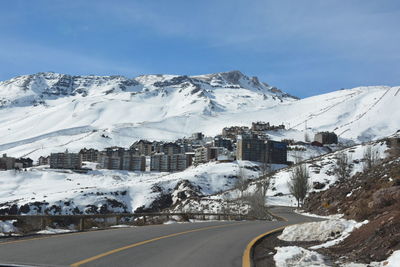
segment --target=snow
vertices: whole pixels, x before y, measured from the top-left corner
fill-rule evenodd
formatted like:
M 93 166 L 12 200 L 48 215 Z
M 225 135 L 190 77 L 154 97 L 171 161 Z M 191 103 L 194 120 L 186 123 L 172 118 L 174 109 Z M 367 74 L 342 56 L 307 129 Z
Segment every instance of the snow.
M 287 246 L 285 247 L 276 247 L 277 252 L 273 257 L 275 261 L 277 267 L 300 267 L 319 266 L 321 267 L 326 266 L 323 256 L 319 253 L 295 246 Z
M 174 220 L 169 220 L 163 223 L 164 224 L 168 225 L 171 224 L 175 224 L 180 223 Z
M 328 266 L 332 266 L 324 256 L 314 251 L 300 247 L 296 246 L 287 246 L 285 247 L 276 247 L 277 252 L 273 257 L 275 261 L 277 267 L 299 267 L 318 266 L 323 267 Z M 391 256 L 388 259 L 381 262 L 371 262 L 367 264 L 350 262 L 342 262 L 337 266 L 348 267 L 398 267 L 400 260 L 400 250 L 398 250 L 393 252 Z
M 109 227 L 114 228 L 130 228 L 135 227 L 137 226 L 129 225 L 119 224 L 121 225 L 113 225 Z
M 42 230 L 37 232 L 37 234 L 51 235 L 52 234 L 60 234 L 67 233 L 76 232 L 76 230 L 66 229 L 57 229 L 49 227 L 46 227 L 46 230 Z
M 351 171 L 351 175 L 362 171 L 364 166 L 362 160 L 366 149 L 369 145 L 373 150 L 377 151 L 378 158 L 382 159 L 387 157 L 385 152 L 388 148 L 385 142 L 373 142 L 369 144 L 353 146 L 340 151 L 321 156 L 317 158 L 305 162 L 309 172 L 310 177 L 309 182 L 311 186 L 315 183 L 325 184 L 325 187 L 321 189 L 316 189 L 312 188 L 311 191 L 322 191 L 328 189 L 330 185 L 334 184 L 337 180 L 337 178 L 334 174 L 334 169 L 336 165 L 335 157 L 340 153 L 346 153 L 353 164 L 353 167 Z M 297 202 L 290 193 L 287 185 L 290 180 L 291 174 L 291 168 L 285 168 L 277 172 L 272 179 L 271 188 L 267 194 L 267 203 L 270 205 L 297 206 Z M 281 194 L 277 196 L 278 192 Z
M 343 217 L 345 215 L 343 214 L 334 214 L 325 216 L 313 214 L 312 213 L 304 212 L 300 210 L 294 210 L 294 212 L 304 216 L 311 217 L 326 219 L 339 219 Z
M 353 220 L 338 219 L 334 220 L 335 219 L 318 222 L 313 222 L 293 225 L 285 228 L 282 233 L 278 238 L 285 241 L 330 241 L 320 245 L 313 247 L 313 249 L 324 247 L 328 247 L 336 244 L 340 242 L 346 238 L 354 229 L 358 228 L 367 222 L 358 223 Z
M 0 219 L 0 236 L 2 236 L 6 234 L 13 233 L 17 232 L 17 228 L 12 224 L 17 221 L 15 220 L 11 220 L 1 221 Z
M 72 214 L 77 206 L 83 212 L 88 204 L 99 207 L 109 200 L 115 200 L 122 203 L 125 207 L 113 207 L 112 212 L 132 212 L 142 206 L 147 207 L 163 193 L 173 193 L 174 201 L 178 201 L 178 196 L 173 191 L 179 182 L 186 180 L 196 188 L 198 188 L 197 194 L 204 195 L 210 195 L 232 188 L 236 181 L 235 177 L 239 170 L 239 166 L 245 167 L 244 175 L 249 179 L 258 178 L 258 172 L 251 169 L 259 165 L 248 161 L 234 161 L 236 162 L 224 163 L 212 162 L 189 168 L 182 172 L 172 173 L 146 172 L 133 172 L 113 170 L 91 170 L 87 174 L 77 173 L 67 170 L 54 170 L 45 168 L 41 166 L 28 169 L 28 171 L 0 171 L 0 204 L 0 208 L 8 207 L 12 202 L 20 205 L 29 204 L 30 210 L 26 214 L 35 214 L 39 212 L 33 202 L 44 203 L 44 207 L 50 207 L 54 204 L 60 206 L 62 214 Z M 161 191 L 153 190 L 156 185 Z M 178 191 L 188 189 L 179 187 Z M 59 214 L 53 210 L 48 213 Z
M 238 72 L 230 72 L 188 77 L 175 75 L 146 75 L 131 79 L 118 76 L 74 76 L 52 73 L 42 73 L 17 77 L 8 81 L 0 82 L 0 115 L 2 126 L 0 130 L 1 140 L 0 151 L 16 157 L 27 156 L 36 159 L 40 156 L 68 149 L 72 152 L 77 151 L 84 147 L 102 149 L 109 146 L 129 146 L 138 139 L 165 140 L 172 140 L 186 136 L 199 131 L 211 136 L 221 133 L 223 127 L 235 125 L 249 125 L 254 121 L 268 121 L 275 125 L 284 123 L 288 131 L 273 131 L 269 133 L 274 140 L 289 138 L 303 140 L 306 132 L 312 137 L 315 132 L 328 130 L 336 132 L 341 140 L 361 142 L 384 137 L 394 133 L 398 128 L 398 118 L 400 114 L 396 104 L 400 98 L 400 94 L 395 95 L 399 87 L 374 86 L 353 88 L 298 100 Z M 311 152 L 315 156 L 322 152 L 316 149 Z M 308 129 L 304 129 L 306 120 Z
M 400 250 L 396 250 L 398 251 L 394 251 L 392 255 L 385 261 L 382 264 L 382 266 L 391 267 L 398 267 L 400 262 Z

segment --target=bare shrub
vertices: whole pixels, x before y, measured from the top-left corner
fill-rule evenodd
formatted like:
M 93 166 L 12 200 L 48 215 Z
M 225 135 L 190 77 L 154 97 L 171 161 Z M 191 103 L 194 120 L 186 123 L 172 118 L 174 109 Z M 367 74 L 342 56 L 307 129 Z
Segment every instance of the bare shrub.
M 347 154 L 348 153 L 341 152 L 343 153 L 339 153 L 336 158 L 336 165 L 334 169 L 335 174 L 337 178 L 341 181 L 342 181 L 350 177 L 351 172 L 352 168 L 351 159 Z
M 379 152 L 371 146 L 367 146 L 365 150 L 364 151 L 363 158 L 364 164 L 363 169 L 364 167 L 364 171 L 366 171 L 377 165 L 379 162 Z
M 261 194 L 264 198 L 265 200 L 267 193 L 267 192 L 270 187 L 273 176 L 271 172 L 271 167 L 269 164 L 265 163 L 261 166 L 261 171 L 259 179 L 260 178 L 261 178 L 257 184 L 261 192 Z
M 246 189 L 247 185 L 247 180 L 244 173 L 244 168 L 241 166 L 239 166 L 239 167 L 236 184 L 235 183 L 236 188 L 240 191 L 240 198 L 243 198 L 245 189 Z
M 265 206 L 265 199 L 260 188 L 256 188 L 258 189 L 254 192 L 245 196 L 246 201 L 249 206 L 249 209 L 248 214 L 257 218 L 261 219 L 265 217 L 267 213 Z

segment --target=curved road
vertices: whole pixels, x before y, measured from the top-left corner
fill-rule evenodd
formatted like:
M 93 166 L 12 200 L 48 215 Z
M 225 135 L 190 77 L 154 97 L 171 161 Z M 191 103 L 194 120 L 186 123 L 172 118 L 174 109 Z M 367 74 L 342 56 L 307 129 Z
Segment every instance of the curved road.
M 285 225 L 315 220 L 315 218 L 306 217 L 293 213 L 288 208 L 275 208 L 271 211 L 289 221 L 233 221 L 190 223 L 146 226 L 129 228 L 119 228 L 107 230 L 83 232 L 9 241 L 0 242 L 0 263 L 15 264 L 30 264 L 30 266 L 148 266 L 216 266 L 220 267 L 229 266 L 241 266 L 243 253 L 248 243 L 254 238 L 259 235 Z

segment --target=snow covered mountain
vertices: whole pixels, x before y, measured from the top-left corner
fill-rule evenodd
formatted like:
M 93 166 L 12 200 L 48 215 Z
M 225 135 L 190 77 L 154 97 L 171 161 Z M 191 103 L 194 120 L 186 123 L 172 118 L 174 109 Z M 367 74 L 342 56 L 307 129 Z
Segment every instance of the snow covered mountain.
M 145 75 L 130 79 L 119 76 L 74 76 L 52 73 L 41 73 L 17 77 L 0 83 L 0 134 L 2 138 L 0 142 L 0 151 L 16 157 L 28 156 L 34 159 L 67 148 L 71 151 L 77 151 L 83 147 L 102 148 L 115 145 L 127 147 L 137 140 L 143 138 L 153 140 L 171 140 L 190 135 L 194 132 L 201 131 L 208 135 L 214 135 L 220 133 L 223 127 L 235 125 L 249 125 L 254 121 L 268 121 L 274 124 L 283 124 L 290 130 L 271 133 L 273 139 L 291 138 L 302 140 L 306 131 L 311 135 L 316 132 L 324 130 L 335 131 L 341 138 L 357 142 L 373 140 L 392 134 L 400 128 L 399 123 L 400 111 L 397 107 L 400 97 L 400 87 L 373 86 L 342 90 L 300 100 L 262 82 L 255 77 L 251 78 L 237 71 L 195 76 L 159 75 Z
M 3 137 L 0 144 L 0 150 L 16 156 L 28 155 L 34 158 L 52 151 L 62 150 L 66 146 L 74 151 L 84 146 L 89 147 L 102 148 L 112 145 L 128 146 L 138 138 L 159 139 L 172 139 L 189 135 L 194 131 L 200 131 L 196 121 L 206 121 L 208 118 L 222 114 L 233 114 L 239 112 L 249 112 L 267 108 L 283 103 L 296 101 L 296 98 L 284 93 L 277 89 L 259 81 L 256 77 L 250 78 L 237 71 L 197 76 L 155 75 L 146 75 L 131 79 L 118 76 L 73 76 L 51 73 L 44 73 L 22 76 L 0 83 L 0 116 L 2 125 L 0 133 Z

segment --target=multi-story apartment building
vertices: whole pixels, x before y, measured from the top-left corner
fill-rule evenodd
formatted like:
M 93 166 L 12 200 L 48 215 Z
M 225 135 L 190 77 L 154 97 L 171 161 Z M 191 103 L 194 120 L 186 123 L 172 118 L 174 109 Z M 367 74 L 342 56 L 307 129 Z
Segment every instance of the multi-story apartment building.
M 50 157 L 48 156 L 46 157 L 42 156 L 40 157 L 39 157 L 38 161 L 38 165 L 49 165 L 50 159 Z
M 206 146 L 207 147 L 202 147 L 195 149 L 195 151 L 194 160 L 195 164 L 199 164 L 208 162 L 210 161 L 211 153 L 211 148 Z
M 170 170 L 171 172 L 182 171 L 189 167 L 189 160 L 186 154 L 175 154 L 171 156 L 170 157 Z
M 162 145 L 162 151 L 159 151 L 167 155 L 172 156 L 172 155 L 182 153 L 182 151 L 181 146 L 176 143 L 169 142 Z
M 89 148 L 91 149 L 89 149 L 84 148 L 80 150 L 79 154 L 81 155 L 82 159 L 82 161 L 93 162 L 98 162 L 98 159 L 99 151 L 95 149 Z
M 316 141 L 322 144 L 336 144 L 338 143 L 338 139 L 337 135 L 333 132 L 320 132 L 316 134 L 315 133 L 314 141 Z
M 0 159 L 0 169 L 7 170 L 15 168 L 15 166 L 16 158 L 10 157 L 7 156 L 7 154 L 3 154 L 3 155 Z
M 137 150 L 138 154 L 141 155 L 150 156 L 152 152 L 153 142 L 152 142 L 145 140 L 140 140 L 136 142 L 129 148 L 132 150 Z
M 123 161 L 123 157 L 125 150 L 124 148 L 120 147 L 110 147 L 105 149 L 105 151 L 100 152 L 98 158 L 98 162 L 100 166 L 100 168 L 107 169 L 111 169 L 120 170 L 122 169 Z
M 189 167 L 191 164 L 191 159 L 190 155 L 184 154 L 176 154 L 170 155 L 172 156 L 162 153 L 159 153 L 152 155 L 150 159 L 150 171 L 169 172 L 182 171 Z
M 237 145 L 237 159 L 240 160 L 246 160 L 260 162 L 264 162 L 265 158 L 265 140 L 263 140 L 259 139 L 256 135 L 249 134 L 247 135 L 240 135 L 236 138 L 238 138 Z
M 214 147 L 222 147 L 228 149 L 230 151 L 234 150 L 233 149 L 232 140 L 227 138 L 225 138 L 221 136 L 216 136 L 213 141 Z
M 266 151 L 265 158 L 264 162 L 268 163 L 279 164 L 286 164 L 287 162 L 287 147 L 286 143 L 277 141 L 267 140 L 265 146 L 266 144 Z
M 82 163 L 81 156 L 77 153 L 69 153 L 67 149 L 64 153 L 51 153 L 50 158 L 50 168 L 57 169 L 81 169 L 82 167 Z
M 150 166 L 150 170 L 152 171 L 169 172 L 170 170 L 170 156 L 167 155 L 163 153 L 158 153 L 151 156 Z
M 115 147 L 111 147 L 113 148 L 108 148 L 104 151 L 99 154 L 99 161 L 100 168 L 116 170 L 142 171 L 145 171 L 146 157 L 142 155 L 138 155 L 138 152 L 134 150 L 126 150 L 123 148 Z
M 222 132 L 222 136 L 226 138 L 229 138 L 233 140 L 236 140 L 236 136 L 244 134 L 249 133 L 250 130 L 249 127 L 243 126 L 233 126 L 231 127 L 227 127 L 223 128 Z
M 242 135 L 238 137 L 237 149 L 237 153 L 236 155 L 238 160 L 248 160 L 252 161 L 269 163 L 280 164 L 287 164 L 287 147 L 285 143 L 276 141 L 260 139 L 257 135 Z
M 132 151 L 125 151 L 123 155 L 122 162 L 122 170 L 137 171 L 145 171 L 146 163 L 146 157 L 144 156 L 135 155 Z

